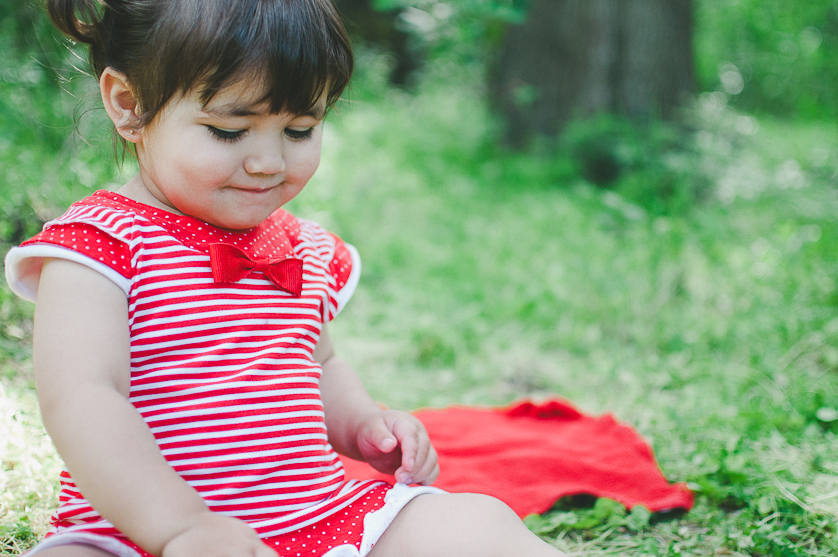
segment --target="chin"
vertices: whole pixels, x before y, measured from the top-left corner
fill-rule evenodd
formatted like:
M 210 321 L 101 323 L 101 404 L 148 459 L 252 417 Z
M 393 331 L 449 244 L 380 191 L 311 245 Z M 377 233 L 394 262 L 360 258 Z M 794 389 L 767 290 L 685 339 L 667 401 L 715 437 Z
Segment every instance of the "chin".
M 274 212 L 267 213 L 256 215 L 250 218 L 224 219 L 205 220 L 210 224 L 223 229 L 233 231 L 244 231 L 256 227 L 267 219 L 273 213 Z

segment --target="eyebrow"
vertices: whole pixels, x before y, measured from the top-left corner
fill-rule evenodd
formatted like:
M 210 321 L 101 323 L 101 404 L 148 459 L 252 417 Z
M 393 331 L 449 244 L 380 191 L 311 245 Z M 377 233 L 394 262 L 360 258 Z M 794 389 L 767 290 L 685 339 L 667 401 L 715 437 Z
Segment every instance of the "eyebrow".
M 262 115 L 267 113 L 263 110 L 256 109 L 257 105 L 253 105 L 234 103 L 229 103 L 214 107 L 204 107 L 200 110 L 206 114 L 214 116 L 225 117 L 241 117 Z M 321 121 L 325 115 L 325 108 L 319 103 L 307 111 L 295 115 L 298 116 L 307 116 Z

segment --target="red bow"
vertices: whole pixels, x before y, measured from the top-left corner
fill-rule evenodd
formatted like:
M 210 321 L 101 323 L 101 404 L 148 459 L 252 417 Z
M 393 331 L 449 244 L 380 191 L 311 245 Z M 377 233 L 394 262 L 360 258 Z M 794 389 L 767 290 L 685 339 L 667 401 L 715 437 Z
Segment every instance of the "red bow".
M 227 283 L 236 282 L 248 276 L 254 271 L 263 272 L 279 289 L 299 297 L 302 291 L 302 273 L 303 261 L 297 258 L 275 259 L 251 259 L 245 252 L 233 245 L 221 243 L 214 243 L 209 245 L 210 261 L 214 281 L 218 283 Z

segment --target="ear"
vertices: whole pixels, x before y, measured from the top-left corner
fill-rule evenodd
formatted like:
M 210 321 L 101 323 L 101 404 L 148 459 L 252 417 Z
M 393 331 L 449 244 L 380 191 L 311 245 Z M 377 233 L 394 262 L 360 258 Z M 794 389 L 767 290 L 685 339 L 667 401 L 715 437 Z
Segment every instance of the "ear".
M 128 82 L 127 77 L 122 73 L 117 71 L 111 67 L 106 67 L 99 80 L 100 90 L 105 110 L 113 122 L 118 134 L 128 142 L 137 143 L 142 137 L 142 127 L 140 126 L 139 105 Z

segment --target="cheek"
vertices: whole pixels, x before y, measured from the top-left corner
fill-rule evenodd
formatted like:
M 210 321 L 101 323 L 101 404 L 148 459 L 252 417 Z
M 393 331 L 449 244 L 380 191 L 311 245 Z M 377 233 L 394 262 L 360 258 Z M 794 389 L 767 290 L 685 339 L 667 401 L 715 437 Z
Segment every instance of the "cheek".
M 235 159 L 230 149 L 223 149 L 212 142 L 195 142 L 177 146 L 169 156 L 179 165 L 181 173 L 194 179 L 199 177 L 203 180 L 222 180 L 227 178 L 236 170 Z
M 318 149 L 317 154 L 312 156 L 308 161 L 307 169 L 307 173 L 308 179 L 312 177 L 319 167 L 320 159 L 320 154 Z
M 298 179 L 306 181 L 315 173 L 319 166 L 321 151 L 319 137 L 318 140 L 312 142 L 301 149 L 295 154 L 294 165 L 294 174 Z

